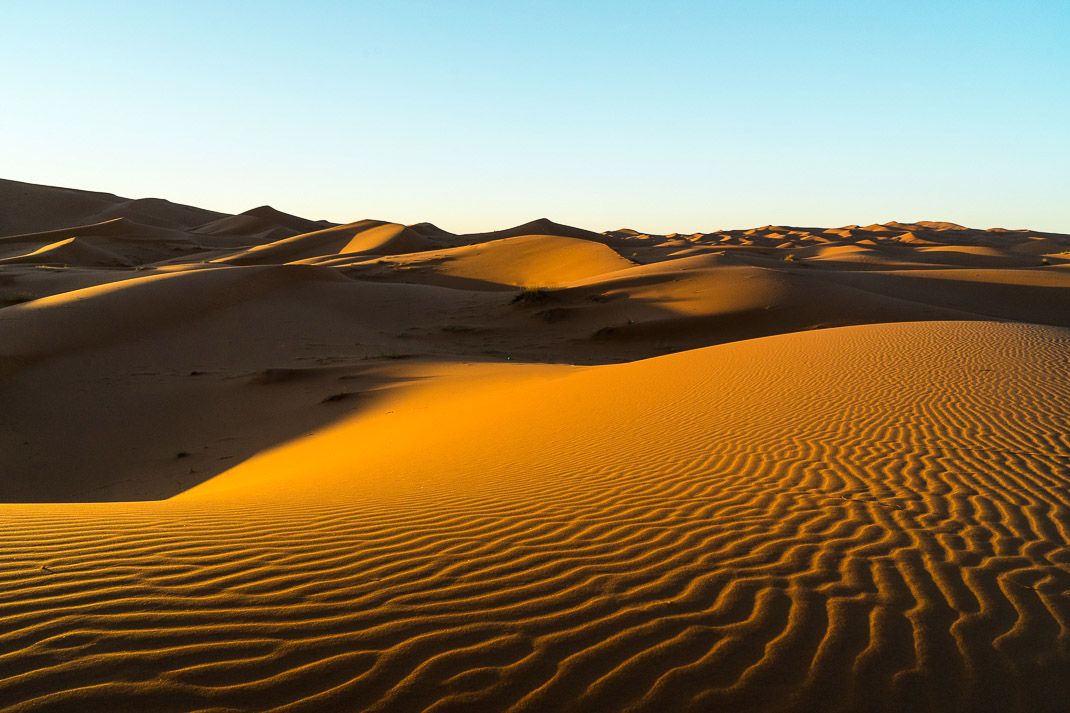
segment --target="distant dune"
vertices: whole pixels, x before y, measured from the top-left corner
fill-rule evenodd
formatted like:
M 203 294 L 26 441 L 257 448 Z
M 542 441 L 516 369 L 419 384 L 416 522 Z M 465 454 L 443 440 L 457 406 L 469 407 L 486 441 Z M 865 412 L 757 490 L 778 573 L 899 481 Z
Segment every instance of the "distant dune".
M 111 194 L 45 186 L 0 179 L 0 235 L 37 232 L 99 222 L 121 217 L 156 226 L 174 228 L 190 228 L 225 217 L 222 213 L 170 202 L 162 199 L 128 199 Z
M 1070 236 L 1022 229 L 976 229 L 937 220 L 821 228 L 774 226 L 688 235 L 587 231 L 544 219 L 481 235 L 365 218 L 337 226 L 261 207 L 233 216 L 163 201 L 0 181 L 0 542 L 0 707 L 14 711 L 555 711 L 1066 711 L 1070 668 Z
M 208 235 L 230 235 L 250 237 L 260 242 L 287 237 L 328 227 L 318 222 L 287 214 L 265 205 L 249 210 L 237 215 L 222 217 L 199 226 L 194 229 L 196 233 Z

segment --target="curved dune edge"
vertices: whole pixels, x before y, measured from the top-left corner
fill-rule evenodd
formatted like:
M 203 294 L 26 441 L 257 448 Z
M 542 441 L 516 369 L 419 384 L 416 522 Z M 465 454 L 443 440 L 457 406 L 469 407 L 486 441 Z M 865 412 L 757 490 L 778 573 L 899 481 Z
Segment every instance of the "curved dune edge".
M 96 266 L 127 266 L 131 264 L 121 256 L 78 237 L 70 237 L 32 250 L 26 254 L 0 259 L 0 265 L 10 265 L 22 263 L 40 263 L 50 261 Z
M 541 288 L 560 285 L 613 273 L 635 267 L 633 263 L 602 243 L 579 238 L 550 235 L 521 235 L 476 244 L 440 249 L 390 255 L 387 264 L 409 276 L 415 271 L 417 277 L 445 278 L 445 284 L 451 284 L 449 278 L 467 280 L 465 286 L 471 288 L 476 286 Z M 346 257 L 319 261 L 315 264 L 342 268 L 360 266 L 368 261 L 363 253 L 356 258 Z M 383 265 L 384 260 L 371 261 L 373 265 Z M 420 271 L 433 269 L 433 273 L 425 274 Z
M 1065 673 L 1070 662 L 1070 330 L 986 321 L 862 326 L 772 337 L 607 367 L 516 367 L 489 368 L 408 389 L 349 420 L 261 455 L 177 499 L 162 503 L 2 506 L 0 697 L 13 710 L 729 710 L 1058 710 L 1070 691 Z

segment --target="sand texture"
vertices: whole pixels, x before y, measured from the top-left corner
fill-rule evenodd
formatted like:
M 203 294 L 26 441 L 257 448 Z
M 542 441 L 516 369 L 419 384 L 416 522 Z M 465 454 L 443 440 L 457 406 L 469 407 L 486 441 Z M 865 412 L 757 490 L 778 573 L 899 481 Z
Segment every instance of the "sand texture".
M 627 229 L 598 233 L 542 220 L 491 233 L 456 235 L 432 225 L 360 220 L 339 225 L 296 217 L 265 206 L 235 216 L 164 202 L 0 180 L 0 711 L 1068 711 L 1070 701 L 1070 236 L 1029 230 L 977 229 L 930 221 L 830 228 L 772 226 L 692 235 L 650 235 Z

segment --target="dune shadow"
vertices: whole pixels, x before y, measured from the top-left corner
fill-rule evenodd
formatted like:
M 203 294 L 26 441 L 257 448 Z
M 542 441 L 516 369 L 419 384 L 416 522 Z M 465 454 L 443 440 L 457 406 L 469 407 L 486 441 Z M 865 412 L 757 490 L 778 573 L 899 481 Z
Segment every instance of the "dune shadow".
M 385 392 L 423 378 L 401 375 L 385 366 L 406 355 L 390 355 L 355 365 L 268 368 L 231 376 L 225 368 L 194 369 L 184 374 L 144 372 L 128 374 L 109 383 L 115 400 L 103 408 L 95 389 L 88 389 L 83 396 L 68 392 L 64 410 L 51 399 L 34 398 L 33 390 L 10 385 L 0 389 L 0 398 L 14 407 L 19 419 L 0 416 L 0 466 L 5 476 L 0 485 L 0 503 L 163 501 L 203 483 L 258 454 L 299 437 L 376 408 Z M 138 385 L 149 380 L 157 382 L 150 404 L 138 395 Z

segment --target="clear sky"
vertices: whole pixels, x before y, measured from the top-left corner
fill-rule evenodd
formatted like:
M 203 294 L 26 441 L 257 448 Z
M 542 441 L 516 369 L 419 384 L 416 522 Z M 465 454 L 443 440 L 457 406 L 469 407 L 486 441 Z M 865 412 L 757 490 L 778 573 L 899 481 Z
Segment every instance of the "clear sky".
M 831 225 L 938 218 L 981 227 L 1024 227 L 1070 232 L 1070 1 L 633 2 L 618 1 L 150 2 L 13 0 L 3 3 L 0 32 L 0 177 L 112 192 L 131 197 L 158 196 L 234 213 L 264 203 L 302 216 L 346 221 L 367 216 L 404 222 L 430 221 L 454 231 L 500 228 L 543 216 L 598 230 L 627 226 L 653 232 L 710 230 L 768 224 Z

